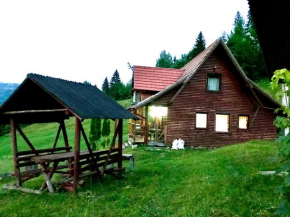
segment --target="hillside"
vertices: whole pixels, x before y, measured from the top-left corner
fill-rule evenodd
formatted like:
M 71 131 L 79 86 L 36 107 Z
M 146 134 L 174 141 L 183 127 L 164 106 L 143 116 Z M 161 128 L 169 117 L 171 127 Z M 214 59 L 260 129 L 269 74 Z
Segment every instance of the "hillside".
M 4 83 L 0 82 L 0 105 L 2 105 L 5 101 L 13 92 L 19 85 L 20 84 L 14 83 Z

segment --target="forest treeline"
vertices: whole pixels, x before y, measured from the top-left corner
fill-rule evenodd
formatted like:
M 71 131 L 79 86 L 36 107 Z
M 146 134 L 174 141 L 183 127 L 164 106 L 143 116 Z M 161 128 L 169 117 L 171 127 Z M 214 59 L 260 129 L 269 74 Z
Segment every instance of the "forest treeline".
M 263 57 L 262 51 L 258 40 L 254 24 L 250 13 L 248 12 L 247 21 L 243 18 L 239 12 L 237 12 L 234 22 L 233 26 L 233 30 L 228 34 L 224 32 L 221 37 L 230 49 L 245 73 L 250 79 L 255 80 L 263 78 L 268 76 L 268 74 Z M 201 52 L 206 48 L 206 42 L 202 32 L 200 32 L 197 37 L 194 44 L 192 49 L 186 54 L 182 54 L 180 58 L 172 57 L 171 53 L 164 51 L 166 50 L 161 51 L 160 56 L 156 61 L 156 67 L 170 68 L 174 68 L 178 69 L 181 68 Z

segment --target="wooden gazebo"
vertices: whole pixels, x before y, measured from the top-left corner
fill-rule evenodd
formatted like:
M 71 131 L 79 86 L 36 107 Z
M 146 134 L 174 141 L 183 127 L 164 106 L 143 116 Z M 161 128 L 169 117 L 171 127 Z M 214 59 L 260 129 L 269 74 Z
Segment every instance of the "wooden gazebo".
M 22 183 L 41 174 L 44 175 L 45 181 L 40 190 L 48 189 L 51 193 L 54 191 L 51 183 L 51 179 L 54 173 L 58 172 L 63 174 L 68 177 L 68 183 L 62 183 L 62 187 L 76 193 L 80 178 L 89 175 L 97 175 L 101 177 L 106 173 L 112 173 L 116 172 L 120 173 L 123 169 L 122 164 L 122 143 L 123 119 L 136 119 L 138 118 L 128 111 L 109 97 L 102 93 L 97 87 L 87 84 L 78 83 L 60 79 L 33 74 L 28 74 L 25 80 L 11 96 L 0 108 L 0 124 L 10 124 L 11 132 L 11 139 L 13 150 L 14 167 L 16 183 L 15 187 L 20 189 Z M 96 151 L 92 151 L 84 130 L 82 124 L 82 120 L 92 118 L 111 119 L 116 121 L 117 124 L 111 146 L 108 150 Z M 53 122 L 59 123 L 59 128 L 52 148 L 46 149 L 36 149 L 20 128 L 20 124 L 50 123 Z M 75 117 L 75 132 L 74 149 L 73 153 L 69 144 L 64 120 Z M 29 150 L 22 151 L 18 151 L 16 130 L 21 135 L 29 147 Z M 61 130 L 63 135 L 65 147 L 56 147 Z M 21 168 L 33 165 L 40 165 L 41 169 L 37 169 L 28 171 L 21 171 Z M 87 151 L 80 151 L 80 142 L 82 134 L 87 146 Z M 108 165 L 117 163 L 117 167 L 108 169 Z M 115 149 L 115 142 L 118 135 L 118 147 Z

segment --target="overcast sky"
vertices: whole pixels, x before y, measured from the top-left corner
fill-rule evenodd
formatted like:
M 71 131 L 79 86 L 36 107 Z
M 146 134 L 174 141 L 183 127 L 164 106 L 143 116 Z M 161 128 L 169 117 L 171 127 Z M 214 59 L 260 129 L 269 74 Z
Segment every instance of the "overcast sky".
M 132 73 L 127 66 L 127 61 L 133 65 L 154 66 L 161 51 L 165 50 L 178 58 L 191 49 L 199 32 L 203 32 L 208 46 L 225 31 L 229 33 L 232 29 L 235 16 L 238 10 L 246 18 L 249 8 L 246 0 L 167 0 L 107 0 L 101 1 L 95 0 L 0 0 L 0 82 L 12 82 L 21 83 L 29 72 L 81 82 L 86 80 L 101 87 L 106 75 L 110 79 L 114 71 L 118 68 L 122 81 L 126 82 L 131 79 Z

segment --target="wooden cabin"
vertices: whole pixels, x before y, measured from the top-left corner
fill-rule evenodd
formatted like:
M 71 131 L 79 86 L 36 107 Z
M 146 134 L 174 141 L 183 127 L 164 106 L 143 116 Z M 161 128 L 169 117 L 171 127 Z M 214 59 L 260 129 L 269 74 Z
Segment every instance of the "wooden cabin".
M 227 46 L 221 39 L 218 39 L 182 68 L 182 72 L 177 80 L 173 82 L 157 93 L 128 108 L 135 114 L 143 117 L 143 122 L 137 125 L 140 131 L 138 140 L 145 143 L 151 140 L 168 144 L 172 143 L 174 139 L 182 138 L 185 142 L 185 146 L 196 146 L 215 147 L 247 141 L 255 139 L 275 139 L 277 135 L 277 130 L 273 123 L 275 117 L 274 110 L 281 105 L 256 85 L 255 83 L 248 79 Z M 163 75 L 156 78 L 153 74 L 151 77 L 146 77 L 146 83 L 155 82 L 162 83 Z M 130 133 L 137 138 L 138 134 L 134 134 L 134 127 L 130 126 Z M 172 71 L 178 75 L 179 70 L 170 69 L 166 72 Z

